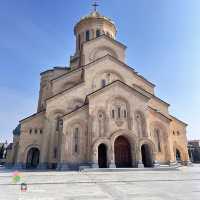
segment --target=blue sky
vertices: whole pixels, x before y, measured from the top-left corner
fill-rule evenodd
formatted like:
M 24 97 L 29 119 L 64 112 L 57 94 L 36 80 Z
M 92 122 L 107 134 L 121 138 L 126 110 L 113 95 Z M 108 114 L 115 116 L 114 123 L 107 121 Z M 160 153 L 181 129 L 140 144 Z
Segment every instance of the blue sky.
M 174 115 L 188 123 L 188 138 L 193 139 L 200 138 L 200 37 L 200 0 L 101 0 L 99 11 L 114 20 L 118 28 L 118 34 L 117 39 L 128 46 L 126 62 L 137 71 L 156 85 L 156 95 L 171 104 L 170 112 Z M 12 131 L 18 123 L 19 120 L 35 112 L 37 107 L 40 73 L 41 72 L 51 67 L 68 65 L 69 57 L 74 52 L 75 42 L 73 34 L 73 26 L 81 17 L 88 14 L 91 10 L 91 0 L 58 0 L 54 1 L 44 0 L 0 0 L 0 67 L 1 71 L 0 78 L 0 141 L 8 140 L 12 140 Z

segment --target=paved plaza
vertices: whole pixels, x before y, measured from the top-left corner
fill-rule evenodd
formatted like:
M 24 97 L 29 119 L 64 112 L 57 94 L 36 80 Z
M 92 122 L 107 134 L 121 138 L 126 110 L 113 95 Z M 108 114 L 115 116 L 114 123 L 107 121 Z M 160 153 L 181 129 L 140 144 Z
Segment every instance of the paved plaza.
M 21 184 L 13 184 L 12 173 L 4 170 L 0 170 L 0 200 L 84 200 L 127 200 L 125 199 L 141 200 L 200 200 L 200 165 L 195 165 L 192 167 L 182 167 L 178 170 L 170 171 L 139 171 L 117 172 L 21 172 L 21 182 L 28 184 L 28 188 L 26 192 L 21 192 Z

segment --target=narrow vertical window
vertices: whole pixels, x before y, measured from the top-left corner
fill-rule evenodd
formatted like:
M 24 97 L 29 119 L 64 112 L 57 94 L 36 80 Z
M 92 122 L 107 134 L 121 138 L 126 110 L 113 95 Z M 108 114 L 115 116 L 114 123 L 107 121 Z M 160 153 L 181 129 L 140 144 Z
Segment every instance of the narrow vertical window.
M 59 123 L 60 119 L 59 115 L 56 119 L 56 131 L 59 131 Z
M 89 41 L 90 39 L 90 31 L 88 29 L 86 32 L 86 41 Z
M 124 112 L 124 118 L 127 118 L 127 113 L 125 109 Z
M 113 108 L 112 113 L 112 117 L 114 120 L 115 116 L 115 112 Z
M 98 28 L 96 31 L 96 37 L 100 37 L 100 30 Z
M 121 108 L 119 106 L 117 110 L 118 110 L 118 118 L 121 118 Z
M 55 146 L 54 151 L 54 159 L 58 158 L 57 157 L 57 148 Z
M 101 81 L 101 87 L 105 87 L 106 85 L 106 81 L 107 80 L 103 79 Z
M 77 128 L 75 128 L 74 137 L 74 152 L 77 153 L 78 153 L 79 149 L 78 149 L 79 135 L 79 129 Z
M 79 33 L 78 38 L 78 47 L 80 51 L 81 48 L 81 37 Z

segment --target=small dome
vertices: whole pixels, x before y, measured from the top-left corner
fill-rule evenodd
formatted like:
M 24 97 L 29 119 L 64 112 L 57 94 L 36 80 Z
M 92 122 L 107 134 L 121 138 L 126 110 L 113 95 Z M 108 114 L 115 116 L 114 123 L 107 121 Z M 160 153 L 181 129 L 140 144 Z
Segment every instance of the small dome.
M 74 30 L 76 32 L 77 27 L 81 24 L 88 21 L 89 20 L 93 20 L 97 19 L 98 20 L 102 20 L 110 24 L 116 29 L 115 24 L 111 19 L 102 15 L 97 11 L 92 11 L 89 15 L 82 17 L 80 21 L 75 25 Z
M 88 15 L 81 18 L 80 22 L 83 20 L 91 18 L 99 18 L 104 19 L 114 24 L 114 22 L 110 19 L 109 18 L 102 15 L 97 11 L 94 11 L 92 12 Z
M 21 124 L 19 124 L 13 131 L 13 135 L 18 136 L 20 135 L 21 128 Z
M 96 38 L 101 36 L 102 35 L 106 35 L 111 38 L 114 39 L 115 39 L 117 31 L 116 27 L 113 21 L 110 19 L 100 14 L 98 11 L 94 10 L 89 15 L 82 17 L 80 21 L 75 25 L 74 30 L 74 34 L 76 38 L 76 54 L 78 54 L 80 52 L 82 44 Z

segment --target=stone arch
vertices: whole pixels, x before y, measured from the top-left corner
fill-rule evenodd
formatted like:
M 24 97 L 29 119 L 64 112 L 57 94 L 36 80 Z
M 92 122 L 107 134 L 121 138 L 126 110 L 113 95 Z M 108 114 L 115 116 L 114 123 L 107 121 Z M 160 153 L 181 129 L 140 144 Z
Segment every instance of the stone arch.
M 29 169 L 36 169 L 39 165 L 40 154 L 40 150 L 37 148 L 34 147 L 30 149 L 29 150 L 27 154 L 26 163 L 26 168 Z
M 139 140 L 139 147 L 140 149 L 143 144 L 147 144 L 151 146 L 152 152 L 154 154 L 156 150 L 154 149 L 156 149 L 155 146 L 155 145 L 152 140 L 151 140 L 147 138 L 145 139 L 143 139 Z
M 67 129 L 67 133 L 70 132 L 72 127 L 77 124 L 85 131 L 86 129 L 86 121 L 82 119 L 78 118 L 74 119 L 70 121 L 69 122 L 67 126 L 68 128 Z
M 123 136 L 124 137 L 129 141 L 131 148 L 132 164 L 132 166 L 136 166 L 138 158 L 138 140 L 136 136 L 133 131 L 121 129 L 117 131 L 112 134 L 110 138 L 111 146 L 113 154 L 111 159 L 114 160 L 114 147 L 115 141 L 119 136 Z
M 87 132 L 86 134 L 87 129 L 85 120 L 79 119 L 80 118 L 70 121 L 67 125 L 67 129 L 64 133 L 66 138 L 67 138 L 67 142 L 66 146 L 68 147 L 67 152 L 68 150 L 69 155 L 74 156 L 77 158 L 81 157 L 81 155 L 85 155 L 86 136 Z M 79 151 L 75 152 L 74 150 L 75 140 L 74 136 L 76 127 L 77 129 L 78 127 L 78 147 Z
M 58 108 L 50 111 L 47 115 L 47 119 L 49 130 L 48 128 L 49 134 L 49 144 L 47 148 L 48 148 L 48 160 L 51 159 L 53 163 L 57 163 L 58 159 L 58 156 L 60 152 L 59 147 L 61 144 L 61 135 L 63 128 L 63 121 L 62 117 L 66 112 L 66 111 L 60 108 Z M 43 151 L 42 153 L 44 153 Z
M 128 100 L 122 96 L 120 95 L 116 95 L 114 96 L 113 96 L 107 100 L 106 104 L 107 106 L 111 104 L 112 104 L 113 101 L 117 100 L 125 102 L 128 108 L 128 111 L 130 111 L 130 104 Z
M 102 87 L 101 82 L 103 80 L 105 80 L 105 83 L 108 84 L 109 84 L 117 80 L 119 80 L 123 82 L 125 82 L 124 78 L 117 72 L 114 70 L 102 70 L 96 74 L 95 75 L 92 80 L 92 87 L 93 89 L 97 89 Z
M 34 149 L 38 149 L 39 153 L 40 154 L 41 154 L 41 150 L 40 145 L 39 145 L 35 143 L 36 144 L 32 144 L 28 145 L 20 155 L 20 161 L 21 159 L 22 163 L 24 163 L 24 165 L 25 169 L 27 164 L 27 159 L 29 151 L 30 150 L 36 148 Z M 38 165 L 40 162 L 40 158 L 41 158 L 39 154 L 39 156 Z
M 66 113 L 63 109 L 56 109 L 52 111 L 51 111 L 49 115 L 49 120 L 51 121 L 50 125 L 51 123 L 51 131 L 56 132 L 60 131 L 61 129 L 62 116 Z M 56 134 L 54 134 L 52 140 L 57 143 L 58 142 L 58 138 Z
M 136 144 L 138 144 L 138 140 L 136 135 L 133 131 L 124 129 L 121 129 L 111 134 L 110 139 L 112 146 L 113 147 L 114 147 L 113 145 L 116 138 L 120 136 L 121 135 L 127 137 L 131 143 Z
M 27 154 L 30 149 L 33 148 L 38 148 L 41 153 L 41 149 L 39 144 L 31 144 L 27 146 L 24 150 L 22 154 L 23 156 L 23 163 L 26 163 Z
M 98 47 L 91 51 L 93 52 L 89 53 L 89 58 L 91 62 L 92 62 L 92 61 L 107 55 L 110 55 L 118 59 L 119 58 L 116 52 L 111 48 L 107 46 L 100 46 L 102 47 Z
M 105 138 L 100 138 L 96 140 L 95 140 L 92 146 L 92 160 L 94 164 L 97 164 L 98 162 L 98 149 L 99 145 L 103 144 L 106 145 L 107 149 L 107 162 L 110 163 L 111 158 L 110 154 L 111 156 L 111 144 L 109 139 Z
M 138 110 L 136 110 L 134 116 L 135 116 L 135 120 L 137 123 L 137 128 L 139 137 L 148 137 L 147 128 L 146 118 L 144 113 L 142 111 Z
M 115 139 L 114 146 L 114 148 L 115 164 L 117 168 L 126 167 L 132 167 L 132 155 L 131 146 L 129 141 L 126 136 L 121 135 Z
M 58 115 L 63 115 L 67 112 L 65 110 L 61 109 L 57 108 L 59 109 L 55 109 L 53 110 L 48 114 L 49 118 L 54 118 L 55 120 L 55 116 Z
M 176 143 L 178 142 L 174 142 L 173 145 L 174 159 L 175 161 L 176 159 L 176 151 L 178 150 L 180 153 L 180 158 L 181 160 L 179 161 L 187 161 L 187 159 L 185 155 L 184 150 L 181 146 Z
M 75 98 L 71 100 L 70 100 L 68 104 L 67 105 L 67 112 L 69 112 L 75 110 L 75 109 L 80 107 L 83 106 L 84 102 L 84 100 L 80 98 Z
M 143 139 L 139 141 L 139 147 L 141 154 L 141 160 L 145 168 L 146 167 L 153 167 L 155 159 L 155 146 L 153 142 L 149 139 Z
M 69 88 L 75 85 L 77 83 L 73 81 L 69 81 L 64 83 L 63 83 L 61 87 L 62 90 L 64 90 Z
M 169 147 L 168 138 L 169 132 L 167 131 L 167 127 L 162 122 L 158 121 L 153 121 L 150 125 L 150 129 L 151 135 L 153 139 L 155 144 L 157 144 L 156 151 L 158 153 L 159 153 L 158 149 L 159 144 L 157 143 L 160 142 L 160 147 L 161 151 L 160 153 L 164 153 L 165 157 L 165 160 L 170 160 Z M 156 132 L 157 128 L 159 131 L 159 142 L 157 137 L 156 135 Z
M 98 162 L 99 168 L 107 168 L 108 166 L 108 161 L 107 156 L 108 158 L 107 146 L 103 143 L 101 143 L 98 147 Z

